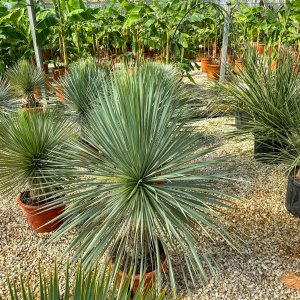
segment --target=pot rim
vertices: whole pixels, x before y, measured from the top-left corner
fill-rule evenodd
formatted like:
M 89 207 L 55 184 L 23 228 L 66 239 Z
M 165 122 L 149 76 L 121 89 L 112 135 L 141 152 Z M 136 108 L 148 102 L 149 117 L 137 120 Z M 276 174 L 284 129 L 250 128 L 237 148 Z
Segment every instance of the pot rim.
M 28 210 L 33 210 L 31 211 L 37 210 L 41 208 L 49 206 L 48 207 L 50 208 L 51 207 L 51 203 L 52 202 L 38 205 L 30 205 L 23 203 L 21 199 L 21 194 L 23 193 L 18 193 L 17 197 L 17 201 L 20 206 L 23 207 Z M 54 207 L 57 208 L 66 207 L 62 204 L 61 206 Z M 53 207 L 55 205 L 53 204 L 52 204 Z
M 208 63 L 207 66 L 213 67 L 217 68 L 215 67 L 219 67 L 222 65 L 218 64 L 212 64 Z
M 292 176 L 290 172 L 288 176 L 288 181 L 289 181 L 295 185 L 296 186 L 300 188 L 300 181 L 296 180 L 296 179 L 293 175 Z

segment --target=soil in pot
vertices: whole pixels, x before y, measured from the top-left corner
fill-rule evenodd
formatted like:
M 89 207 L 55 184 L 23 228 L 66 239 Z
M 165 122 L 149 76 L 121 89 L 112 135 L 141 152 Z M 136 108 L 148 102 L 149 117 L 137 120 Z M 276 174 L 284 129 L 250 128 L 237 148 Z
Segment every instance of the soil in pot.
M 202 59 L 201 57 L 201 66 L 202 72 L 205 72 L 206 74 L 207 70 L 207 64 L 211 62 L 211 58 L 207 57 L 203 57 Z
M 146 273 L 144 279 L 145 289 L 149 288 L 154 280 L 156 276 L 156 270 L 152 268 L 154 267 L 153 262 L 153 258 L 156 258 L 156 254 L 153 249 L 155 249 L 153 245 L 151 252 L 147 255 L 146 260 Z M 158 240 L 158 244 L 160 255 L 161 265 L 160 270 L 162 271 L 166 270 L 167 266 L 167 261 L 163 246 L 160 240 Z M 141 281 L 141 279 L 140 275 L 135 275 L 133 284 L 132 289 L 133 295 L 137 290 Z M 124 271 L 119 271 L 118 285 L 120 285 L 123 277 L 127 275 L 124 275 L 130 271 L 131 270 L 125 271 L 127 270 L 124 270 L 124 265 L 121 264 L 121 265 L 120 269 Z M 137 269 L 138 271 L 140 268 L 141 260 L 136 261 Z M 114 257 L 112 254 L 112 262 L 114 262 Z M 129 260 L 128 264 L 130 267 L 130 257 Z
M 288 211 L 293 215 L 296 217 L 300 217 L 300 174 L 299 169 L 297 169 L 288 176 L 288 183 L 286 197 L 285 206 L 287 210 Z
M 218 64 L 212 64 L 208 63 L 207 66 L 207 75 L 208 79 L 215 80 L 216 82 L 219 78 L 220 72 L 220 65 Z
M 65 206 L 63 205 L 56 207 L 51 208 L 48 204 L 52 202 L 48 202 L 41 199 L 41 201 L 34 200 L 34 202 L 30 196 L 30 191 L 26 191 L 18 194 L 17 198 L 19 206 L 22 208 L 26 216 L 28 223 L 33 230 L 39 233 L 49 232 L 54 230 L 58 228 L 62 224 L 62 220 L 57 220 L 52 222 L 50 221 L 59 216 L 64 210 Z M 39 203 L 37 205 L 33 205 L 33 203 Z M 46 223 L 51 222 L 48 224 Z
M 279 156 L 283 149 L 286 149 L 287 145 L 286 144 L 279 141 L 275 141 L 270 139 L 266 140 L 261 140 L 254 136 L 254 158 L 259 161 L 263 163 L 276 164 L 281 163 L 280 157 Z

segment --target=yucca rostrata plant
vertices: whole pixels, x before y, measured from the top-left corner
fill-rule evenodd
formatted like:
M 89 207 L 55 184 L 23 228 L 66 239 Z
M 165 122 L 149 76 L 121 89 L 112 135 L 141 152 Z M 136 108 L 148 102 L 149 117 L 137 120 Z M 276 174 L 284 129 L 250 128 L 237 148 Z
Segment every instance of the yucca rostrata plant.
M 258 56 L 256 51 L 250 48 L 247 53 L 244 62 L 244 67 L 239 76 L 235 76 L 232 81 L 227 83 L 225 87 L 230 97 L 225 99 L 224 104 L 239 112 L 243 112 L 252 118 L 248 117 L 247 122 L 237 134 L 252 133 L 255 138 L 255 157 L 262 161 L 275 162 L 280 160 L 280 152 L 285 146 L 283 135 L 299 122 L 299 114 L 300 98 L 299 73 L 295 65 L 295 60 L 293 56 L 286 51 L 281 51 L 277 55 L 275 68 L 271 56 Z
M 9 83 L 11 92 L 15 97 L 20 97 L 24 101 L 23 108 L 35 108 L 41 105 L 37 98 L 36 94 L 41 92 L 41 91 L 45 86 L 45 79 L 43 71 L 39 69 L 26 60 L 20 60 L 17 64 L 8 70 L 5 74 Z
M 105 82 L 110 80 L 109 77 L 110 73 L 108 64 L 102 63 L 98 63 L 93 60 L 83 60 L 83 59 L 71 64 L 67 74 L 59 80 L 58 85 L 63 94 L 66 106 L 67 106 L 67 112 L 71 118 L 78 126 L 82 138 L 84 138 L 84 129 L 87 125 L 88 116 L 93 106 L 97 100 L 102 98 L 102 86 Z
M 50 160 L 53 165 L 53 172 L 49 169 L 44 174 L 56 181 L 56 187 L 64 185 L 64 190 L 56 192 L 57 197 L 63 194 L 62 202 L 66 205 L 66 209 L 62 215 L 65 221 L 52 238 L 58 238 L 76 227 L 76 237 L 67 250 L 75 250 L 74 259 L 82 258 L 84 264 L 89 264 L 103 256 L 105 262 L 112 261 L 112 273 L 118 273 L 121 268 L 120 278 L 132 269 L 132 281 L 136 282 L 139 274 L 156 274 L 158 286 L 161 284 L 166 265 L 172 289 L 176 292 L 176 273 L 181 272 L 186 280 L 194 283 L 203 280 L 213 268 L 213 258 L 203 251 L 199 242 L 200 236 L 205 236 L 209 239 L 218 234 L 232 246 L 231 236 L 221 222 L 222 208 L 227 206 L 228 197 L 216 188 L 216 181 L 224 178 L 220 171 L 208 172 L 216 163 L 219 167 L 220 160 L 206 157 L 214 150 L 205 148 L 201 133 L 182 117 L 185 111 L 178 97 L 180 90 L 178 80 L 171 76 L 162 80 L 156 78 L 162 66 L 149 64 L 135 70 L 121 70 L 112 74 L 112 81 L 103 87 L 103 96 L 100 103 L 96 104 L 88 119 L 90 129 L 85 132 L 85 139 L 97 148 L 97 153 L 89 147 L 75 141 L 71 142 L 68 149 L 55 153 Z M 174 270 L 173 257 L 182 260 Z M 183 91 L 185 101 L 194 96 Z
M 52 151 L 58 151 L 64 147 L 68 147 L 68 143 L 73 137 L 73 132 L 69 122 L 56 111 L 45 110 L 38 112 L 29 110 L 2 116 L 0 119 L 0 192 L 3 197 L 12 198 L 17 197 L 19 204 L 27 214 L 28 221 L 32 228 L 38 232 L 49 231 L 55 228 L 58 223 L 48 224 L 50 220 L 61 212 L 62 208 L 54 205 L 50 210 L 51 200 L 50 193 L 58 187 L 45 186 L 46 182 L 49 186 L 52 180 L 43 176 L 41 172 L 50 167 L 47 159 L 49 159 Z
M 11 300 L 59 300 L 63 299 L 68 300 L 145 300 L 156 300 L 169 299 L 164 291 L 157 292 L 152 289 L 145 290 L 142 285 L 143 281 L 133 296 L 130 287 L 130 278 L 128 275 L 118 287 L 118 281 L 114 280 L 108 267 L 104 268 L 103 270 L 95 269 L 90 269 L 89 271 L 85 272 L 80 264 L 75 271 L 75 276 L 70 276 L 69 264 L 67 264 L 65 273 L 61 276 L 58 272 L 56 264 L 55 264 L 48 274 L 40 268 L 39 273 L 39 288 L 38 293 L 33 292 L 30 280 L 25 280 L 22 274 L 20 277 L 20 283 L 13 280 L 8 280 L 8 294 Z M 65 282 L 63 288 L 61 284 L 62 280 Z M 0 295 L 0 300 L 2 299 Z

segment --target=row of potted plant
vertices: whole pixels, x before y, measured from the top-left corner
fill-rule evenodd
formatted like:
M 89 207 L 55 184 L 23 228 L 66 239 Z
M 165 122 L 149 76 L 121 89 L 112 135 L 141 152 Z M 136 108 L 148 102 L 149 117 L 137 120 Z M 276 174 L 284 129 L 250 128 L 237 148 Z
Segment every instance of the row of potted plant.
M 286 201 L 286 209 L 299 218 L 300 214 L 299 195 L 299 177 L 298 173 L 299 167 L 299 135 L 300 109 L 299 70 L 297 57 L 285 49 L 280 50 L 277 54 L 274 65 L 274 57 L 267 55 L 261 56 L 251 47 L 247 49 L 243 63 L 243 67 L 240 71 L 238 76 L 232 77 L 230 82 L 227 82 L 224 86 L 227 96 L 221 102 L 222 109 L 228 109 L 236 114 L 236 126 L 238 130 L 234 135 L 252 134 L 254 138 L 254 158 L 263 163 L 285 163 L 289 174 Z
M 53 108 L 44 106 L 38 110 L 34 92 L 44 75 L 35 70 L 36 76 L 24 76 L 23 81 L 16 80 L 24 70 L 25 62 L 21 62 L 11 70 L 7 70 L 7 90 L 25 98 L 26 102 L 22 111 L 11 112 L 0 119 L 0 192 L 7 197 L 17 197 L 19 204 L 28 215 L 28 222 L 34 230 L 41 232 L 56 229 L 52 237 L 53 241 L 76 227 L 76 236 L 66 251 L 74 250 L 74 260 L 81 258 L 84 265 L 90 265 L 102 256 L 104 264 L 110 264 L 112 276 L 124 278 L 125 274 L 132 273 L 131 284 L 133 291 L 137 290 L 141 275 L 145 273 L 145 284 L 150 284 L 156 275 L 156 285 L 161 286 L 164 277 L 168 276 L 172 290 L 176 295 L 176 281 L 173 256 L 182 257 L 182 268 L 185 264 L 192 272 L 186 275 L 193 281 L 201 280 L 206 276 L 205 265 L 213 266 L 213 259 L 203 259 L 196 246 L 199 235 L 199 226 L 208 229 L 225 238 L 230 244 L 234 240 L 221 222 L 217 221 L 220 207 L 226 207 L 230 197 L 214 190 L 215 181 L 224 180 L 222 174 L 212 174 L 206 170 L 219 162 L 204 157 L 214 149 L 206 149 L 200 133 L 194 131 L 190 121 L 192 113 L 189 103 L 198 99 L 198 91 L 181 82 L 180 73 L 174 66 L 151 63 L 131 69 L 124 67 L 112 70 L 105 65 L 97 65 L 91 61 L 80 61 L 69 68 L 68 72 L 58 83 L 64 94 L 64 110 L 59 106 Z M 206 234 L 206 229 L 201 233 Z
M 151 57 L 167 62 L 172 59 L 186 66 L 190 57 L 198 59 L 202 52 L 209 56 L 216 57 L 221 45 L 224 15 L 210 5 L 199 5 L 197 9 L 192 10 L 186 18 L 182 19 L 187 11 L 198 3 L 194 1 L 153 1 L 149 3 L 136 3 L 128 1 L 113 1 L 103 8 L 89 8 L 81 1 L 70 3 L 64 0 L 53 1 L 53 7 L 46 8 L 36 2 L 35 7 L 37 18 L 38 43 L 43 47 L 44 59 L 53 62 L 55 66 L 62 65 L 67 66 L 69 62 L 91 55 L 116 61 L 121 58 L 125 60 L 147 58 Z M 299 30 L 298 20 L 291 11 L 284 5 L 273 6 L 263 5 L 248 6 L 236 4 L 232 7 L 231 16 L 234 31 L 230 32 L 230 48 L 234 49 L 238 58 L 243 56 L 243 46 L 248 42 L 257 42 L 259 49 L 262 43 L 269 47 L 277 48 L 287 44 L 298 50 Z M 21 57 L 27 58 L 32 57 L 34 52 L 30 35 L 28 30 L 29 24 L 26 4 L 20 0 L 12 3 L 9 8 L 4 5 L 0 13 L 0 51 L 4 61 L 4 65 L 9 66 Z M 181 20 L 177 34 L 172 37 Z M 168 52 L 171 45 L 171 58 Z

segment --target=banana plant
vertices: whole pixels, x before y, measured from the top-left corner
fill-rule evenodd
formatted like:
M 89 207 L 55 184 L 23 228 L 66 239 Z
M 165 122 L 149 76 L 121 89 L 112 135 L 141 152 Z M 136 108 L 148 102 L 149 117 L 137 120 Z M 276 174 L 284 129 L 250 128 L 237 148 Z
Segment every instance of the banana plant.
M 5 1 L 1 0 L 0 3 L 0 56 L 5 66 L 10 66 L 14 64 L 18 59 L 23 58 L 28 58 L 32 56 L 34 52 L 32 42 L 29 26 L 29 22 L 27 16 L 27 9 L 26 5 L 24 1 L 18 0 L 16 2 L 10 3 L 10 5 L 5 6 Z

